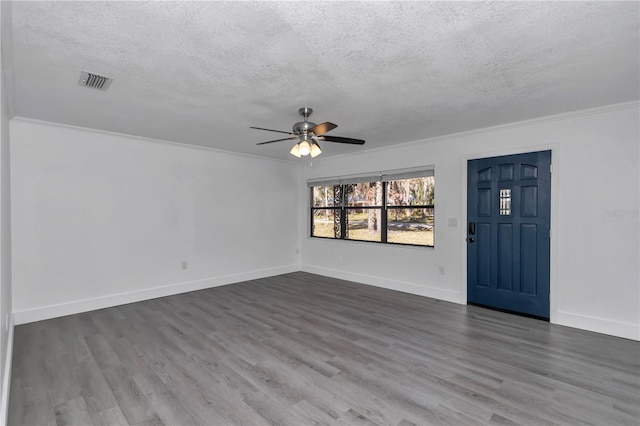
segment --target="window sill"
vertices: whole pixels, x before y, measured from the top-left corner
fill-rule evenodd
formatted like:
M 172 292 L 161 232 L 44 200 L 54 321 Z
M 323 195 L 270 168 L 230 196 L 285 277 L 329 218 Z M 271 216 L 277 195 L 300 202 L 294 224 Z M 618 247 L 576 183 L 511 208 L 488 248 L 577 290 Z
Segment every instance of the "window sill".
M 324 237 L 316 237 L 306 236 L 307 240 L 326 241 L 334 241 L 338 242 L 362 244 L 370 246 L 386 247 L 393 248 L 407 249 L 414 250 L 429 250 L 434 251 L 436 246 L 413 245 L 409 244 L 387 243 L 378 242 L 370 241 L 357 240 L 345 239 L 340 239 Z

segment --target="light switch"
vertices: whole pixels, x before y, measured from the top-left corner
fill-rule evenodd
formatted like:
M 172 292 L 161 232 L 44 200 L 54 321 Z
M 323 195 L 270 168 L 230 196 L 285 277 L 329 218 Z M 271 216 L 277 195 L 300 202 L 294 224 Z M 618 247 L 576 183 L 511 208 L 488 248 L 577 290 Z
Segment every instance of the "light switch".
M 458 227 L 458 219 L 456 218 L 448 218 L 448 227 Z

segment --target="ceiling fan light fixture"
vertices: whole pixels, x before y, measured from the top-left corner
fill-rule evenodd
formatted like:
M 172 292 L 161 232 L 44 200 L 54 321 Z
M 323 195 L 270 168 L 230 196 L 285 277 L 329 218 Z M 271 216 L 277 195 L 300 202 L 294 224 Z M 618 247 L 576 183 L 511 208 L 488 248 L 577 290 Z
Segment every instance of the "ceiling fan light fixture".
M 314 158 L 322 153 L 322 151 L 317 143 L 313 142 L 311 146 L 310 155 L 313 159 Z
M 302 156 L 304 156 L 309 155 L 311 151 L 311 147 L 308 141 L 305 139 L 299 143 L 299 151 Z
M 290 152 L 290 154 L 298 158 L 302 157 L 301 156 L 299 145 L 299 144 L 296 143 L 292 148 Z

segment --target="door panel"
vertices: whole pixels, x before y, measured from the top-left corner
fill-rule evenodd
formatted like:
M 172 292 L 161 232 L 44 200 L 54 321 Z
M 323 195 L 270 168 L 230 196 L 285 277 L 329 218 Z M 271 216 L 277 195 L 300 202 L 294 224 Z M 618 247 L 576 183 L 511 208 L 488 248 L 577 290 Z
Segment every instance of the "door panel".
M 477 285 L 483 287 L 490 287 L 491 281 L 490 259 L 491 249 L 490 228 L 490 224 L 486 223 L 478 223 L 477 228 L 477 243 L 479 246 L 477 274 Z
M 513 239 L 512 224 L 507 224 L 503 223 L 498 225 L 498 288 L 511 291 L 513 286 Z
M 477 217 L 491 217 L 491 189 L 478 189 L 478 200 Z
M 468 274 L 467 282 L 468 302 L 549 319 L 550 195 L 550 175 L 551 151 L 530 153 L 474 160 L 468 161 L 468 225 L 467 252 Z

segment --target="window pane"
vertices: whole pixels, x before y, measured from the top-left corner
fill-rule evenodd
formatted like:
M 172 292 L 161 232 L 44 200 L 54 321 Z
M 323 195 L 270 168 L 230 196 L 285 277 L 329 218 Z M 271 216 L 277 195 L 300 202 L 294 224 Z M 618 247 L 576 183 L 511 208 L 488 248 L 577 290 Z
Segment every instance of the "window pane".
M 340 237 L 340 228 L 338 222 L 337 235 L 334 229 L 334 217 L 339 219 L 340 209 L 313 209 L 313 226 L 311 235 L 315 237 L 338 238 Z
M 423 208 L 419 209 L 411 208 L 394 208 L 387 210 L 387 241 L 391 243 L 395 243 L 421 245 L 434 246 L 434 239 L 433 227 L 434 221 L 433 208 Z
M 382 182 L 364 182 L 361 183 L 345 185 L 348 195 L 347 202 L 347 206 L 382 206 Z
M 381 209 L 359 209 L 347 209 L 348 218 L 347 219 L 347 238 L 351 240 L 376 241 L 381 241 Z
M 313 187 L 313 207 L 334 207 L 334 191 L 333 186 L 320 186 L 318 187 Z
M 499 195 L 500 197 L 500 215 L 505 216 L 511 215 L 511 189 L 500 189 Z
M 429 205 L 434 205 L 434 176 L 391 181 L 387 183 L 387 206 L 393 206 Z

